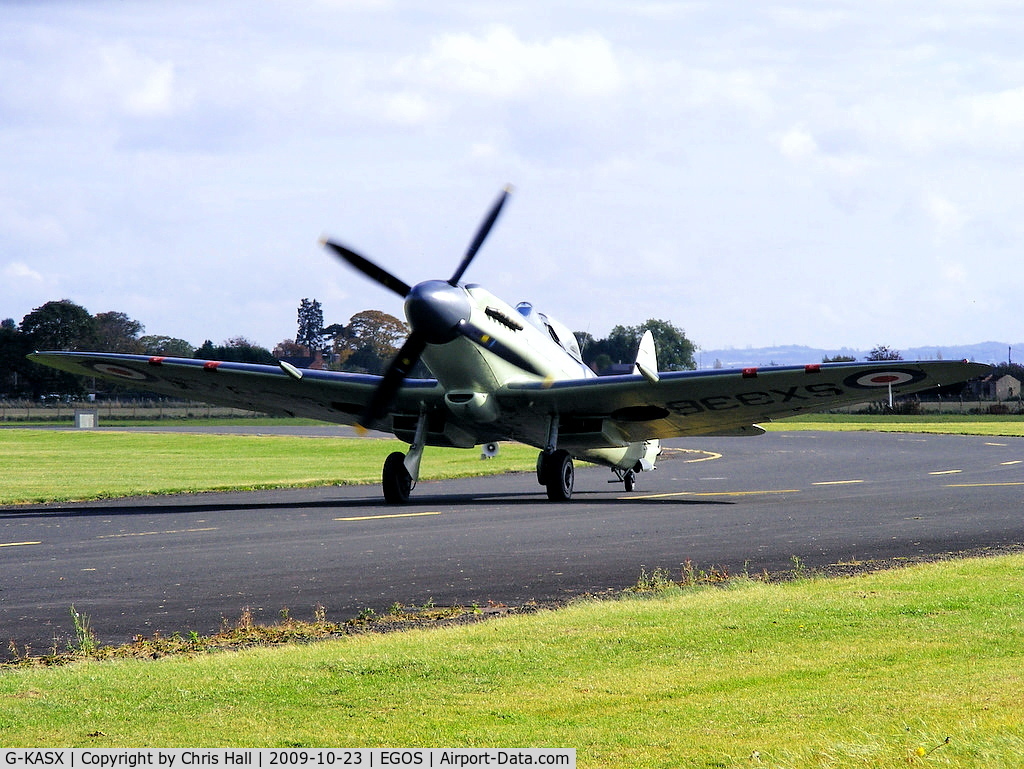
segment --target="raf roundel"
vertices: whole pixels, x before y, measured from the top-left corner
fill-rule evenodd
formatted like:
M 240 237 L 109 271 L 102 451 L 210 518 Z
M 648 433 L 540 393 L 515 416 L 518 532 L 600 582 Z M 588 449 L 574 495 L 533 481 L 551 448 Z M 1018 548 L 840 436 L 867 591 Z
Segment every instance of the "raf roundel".
M 123 379 L 135 381 L 156 381 L 156 378 L 138 370 L 130 367 L 102 362 L 93 363 L 85 362 L 84 365 L 102 375 L 117 377 Z
M 919 370 L 901 369 L 894 368 L 875 371 L 853 375 L 844 380 L 844 384 L 849 387 L 866 389 L 877 388 L 893 387 L 917 383 L 925 378 L 924 372 Z

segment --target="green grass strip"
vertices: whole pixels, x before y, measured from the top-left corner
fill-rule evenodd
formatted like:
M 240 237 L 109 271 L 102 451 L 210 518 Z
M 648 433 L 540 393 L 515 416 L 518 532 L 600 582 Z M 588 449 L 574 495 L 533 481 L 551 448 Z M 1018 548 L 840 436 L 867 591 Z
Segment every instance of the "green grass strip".
M 921 433 L 1024 437 L 1024 416 L 976 415 L 910 415 L 812 414 L 783 419 L 761 425 L 771 432 L 798 430 L 835 431 L 917 432 Z
M 467 626 L 185 658 L 78 663 L 61 668 L 0 671 L 0 729 L 5 747 L 264 746 L 577 747 L 580 767 L 899 767 L 903 766 L 1020 767 L 1024 753 L 1024 609 L 1024 555 L 931 564 L 841 579 L 808 579 L 772 584 L 740 579 L 723 588 L 674 589 L 644 598 L 581 602 L 561 610 Z
M 0 429 L 0 465 L 3 469 L 3 482 L 0 486 L 0 504 L 81 500 L 149 494 L 161 494 L 217 490 L 241 490 L 379 482 L 383 461 L 390 452 L 409 448 L 398 440 L 254 435 L 212 435 L 204 434 L 68 431 Z M 534 469 L 537 450 L 516 444 L 502 444 L 498 457 L 483 461 L 478 450 L 428 449 L 423 456 L 421 480 L 489 474 Z

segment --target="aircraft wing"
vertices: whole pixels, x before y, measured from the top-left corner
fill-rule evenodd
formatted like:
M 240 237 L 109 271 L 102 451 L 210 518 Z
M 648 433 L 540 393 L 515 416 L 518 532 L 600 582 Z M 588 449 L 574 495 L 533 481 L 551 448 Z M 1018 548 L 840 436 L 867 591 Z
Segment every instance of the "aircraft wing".
M 76 352 L 37 352 L 28 356 L 32 361 L 86 377 L 99 377 L 129 387 L 159 393 L 167 396 L 274 414 L 309 418 L 341 424 L 356 424 L 381 380 L 379 376 L 312 370 L 287 370 L 279 366 L 136 355 Z M 435 380 L 407 379 L 396 397 L 393 412 L 418 414 L 422 404 L 437 408 L 443 400 L 443 391 Z M 381 429 L 394 428 L 390 420 Z
M 427 444 L 469 447 L 486 442 L 510 438 L 540 447 L 546 445 L 549 414 L 559 416 L 559 446 L 585 448 L 614 446 L 647 439 L 700 435 L 755 435 L 764 432 L 755 423 L 863 402 L 888 400 L 889 394 L 902 395 L 944 385 L 954 385 L 989 372 L 990 366 L 965 362 L 899 362 L 827 364 L 791 367 L 661 373 L 656 383 L 640 375 L 508 384 L 494 394 L 501 414 L 484 423 L 451 414 L 444 401 L 444 390 L 436 380 L 406 379 L 380 428 L 411 443 L 418 413 L 428 412 Z M 167 396 L 268 413 L 316 419 L 341 424 L 356 424 L 382 377 L 316 370 L 291 371 L 277 366 L 136 355 L 77 352 L 41 352 L 29 356 L 33 361 L 78 375 L 98 377 Z
M 864 402 L 888 400 L 890 389 L 893 395 L 903 395 L 940 386 L 955 385 L 989 372 L 989 365 L 943 361 L 921 362 L 894 361 L 871 363 L 840 363 L 803 366 L 661 373 L 656 383 L 638 375 L 510 385 L 498 393 L 503 413 L 516 422 L 517 439 L 543 446 L 544 437 L 530 432 L 538 414 L 559 414 L 559 445 L 584 447 L 692 435 L 754 435 L 763 432 L 755 423 Z

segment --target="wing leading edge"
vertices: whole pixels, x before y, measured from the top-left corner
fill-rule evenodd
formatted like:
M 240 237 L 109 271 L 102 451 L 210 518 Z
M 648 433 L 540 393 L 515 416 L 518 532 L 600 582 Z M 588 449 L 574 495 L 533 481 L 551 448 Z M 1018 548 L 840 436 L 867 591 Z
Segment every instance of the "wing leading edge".
M 559 415 L 559 441 L 583 447 L 696 435 L 752 435 L 764 432 L 754 423 L 865 402 L 888 400 L 888 394 L 903 395 L 937 387 L 956 385 L 990 371 L 990 367 L 980 363 L 939 361 L 824 364 L 790 367 L 661 373 L 656 383 L 637 375 L 534 384 L 512 384 L 498 394 L 504 412 L 516 415 L 518 438 L 532 444 L 538 437 L 525 435 L 529 430 L 528 414 L 538 412 Z
M 499 408 L 494 420 L 484 424 L 452 414 L 437 380 L 405 380 L 381 427 L 411 444 L 418 415 L 427 414 L 427 445 L 470 447 L 488 441 L 510 439 L 541 447 L 546 446 L 551 417 L 558 417 L 559 446 L 587 449 L 692 435 L 756 435 L 764 432 L 755 423 L 864 402 L 876 401 L 933 388 L 954 385 L 989 372 L 990 366 L 966 362 L 899 362 L 826 364 L 790 367 L 661 373 L 655 382 L 639 374 L 574 380 L 509 384 L 494 393 Z M 43 352 L 28 356 L 34 361 L 78 375 L 94 376 L 165 395 L 256 411 L 316 419 L 341 424 L 357 424 L 381 379 L 376 376 L 312 370 L 297 371 L 266 365 L 103 353 Z
M 341 424 L 356 424 L 382 378 L 377 376 L 287 368 L 277 366 L 138 355 L 68 352 L 38 352 L 27 356 L 33 361 L 77 375 L 102 378 L 126 386 L 170 396 L 261 412 L 314 419 Z M 394 411 L 416 414 L 424 407 L 441 406 L 444 392 L 435 380 L 406 380 L 394 406 Z

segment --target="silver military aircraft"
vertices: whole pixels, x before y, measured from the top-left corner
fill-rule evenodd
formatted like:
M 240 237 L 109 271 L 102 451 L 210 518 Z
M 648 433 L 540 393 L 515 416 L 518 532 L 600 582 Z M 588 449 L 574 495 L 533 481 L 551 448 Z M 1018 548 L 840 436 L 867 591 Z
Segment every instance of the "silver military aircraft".
M 608 466 L 627 491 L 633 491 L 639 472 L 654 470 L 663 439 L 687 436 L 755 436 L 765 431 L 755 423 L 959 383 L 985 373 L 990 367 L 965 361 L 847 363 L 705 371 L 659 372 L 651 331 L 641 337 L 632 374 L 599 377 L 584 363 L 579 345 L 569 328 L 525 302 L 511 306 L 481 286 L 460 281 L 499 216 L 510 192 L 504 189 L 481 224 L 462 261 L 447 280 L 428 280 L 412 286 L 340 243 L 325 239 L 321 244 L 363 274 L 402 297 L 411 332 L 383 376 L 298 369 L 283 361 L 277 366 L 151 356 L 81 352 L 38 352 L 29 356 L 33 361 L 76 374 L 99 377 L 157 393 L 257 411 L 309 418 L 389 432 L 409 445 L 408 451 L 389 454 L 382 469 L 383 495 L 389 503 L 405 503 L 416 483 L 425 446 L 472 447 L 499 441 L 518 441 L 538 448 L 537 479 L 551 501 L 569 501 L 574 487 L 574 459 Z M 435 378 L 409 378 L 409 373 L 421 359 Z

